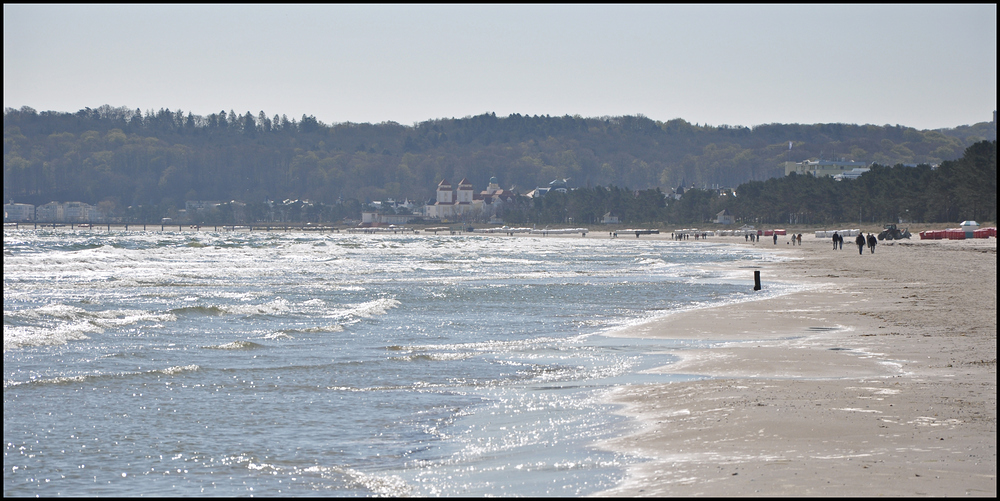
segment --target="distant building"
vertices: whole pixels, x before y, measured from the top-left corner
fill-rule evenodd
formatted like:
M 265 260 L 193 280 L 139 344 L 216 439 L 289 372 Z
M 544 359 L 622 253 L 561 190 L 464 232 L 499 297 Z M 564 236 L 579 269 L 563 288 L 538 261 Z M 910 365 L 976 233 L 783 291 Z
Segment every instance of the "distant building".
M 449 219 L 454 219 L 473 212 L 482 208 L 482 200 L 475 200 L 472 184 L 464 177 L 455 190 L 446 179 L 440 182 L 436 191 L 436 200 L 434 204 L 427 207 L 427 215 L 432 218 Z
M 547 187 L 538 187 L 527 194 L 528 197 L 533 198 L 537 198 L 545 196 L 551 191 L 555 191 L 563 193 L 567 193 L 569 191 L 568 184 L 568 179 L 558 179 L 551 181 Z
M 531 191 L 526 195 L 531 198 L 537 198 L 545 196 L 551 189 L 547 187 L 539 187 Z
M 199 211 L 206 210 L 210 210 L 213 208 L 219 207 L 223 203 L 218 201 L 192 201 L 190 200 L 185 202 L 185 210 L 189 212 Z
M 49 203 L 41 205 L 36 208 L 36 220 L 40 222 L 62 222 L 64 218 L 64 208 L 61 203 L 53 201 Z
M 97 218 L 97 208 L 82 202 L 67 202 L 64 206 L 64 216 L 66 222 L 82 223 L 91 222 Z
M 786 176 L 794 172 L 800 175 L 810 174 L 816 177 L 837 175 L 858 168 L 869 168 L 868 164 L 862 162 L 846 161 L 814 160 L 807 160 L 800 162 L 784 162 Z
M 453 189 L 451 184 L 446 180 L 442 180 L 437 187 L 434 203 L 425 206 L 425 213 L 429 218 L 452 219 L 473 215 L 496 220 L 495 216 L 502 205 L 515 202 L 516 196 L 512 191 L 501 189 L 495 177 L 492 177 L 486 190 L 476 193 L 471 183 L 465 178 L 458 184 L 457 189 Z
M 31 204 L 21 204 L 12 202 L 4 205 L 4 222 L 26 222 L 35 220 L 35 206 Z
M 560 179 L 562 180 L 557 179 L 550 182 L 549 185 L 550 189 L 559 192 L 564 193 L 568 193 L 568 179 Z
M 35 219 L 39 222 L 68 223 L 81 223 L 100 222 L 104 220 L 104 214 L 96 207 L 86 203 L 80 202 L 68 202 L 62 203 L 55 201 L 39 206 L 35 210 Z
M 360 214 L 362 215 L 361 226 L 395 225 L 406 224 L 416 219 L 420 217 L 409 214 L 382 214 L 372 211 L 364 211 Z
M 729 210 L 724 210 L 719 212 L 716 219 L 715 223 L 720 224 L 728 225 L 734 223 L 734 217 L 727 211 Z
M 871 169 L 867 168 L 855 168 L 850 171 L 844 172 L 843 173 L 834 175 L 833 177 L 838 180 L 847 179 L 856 179 Z
M 619 224 L 619 217 L 611 212 L 609 211 L 603 215 L 602 224 Z

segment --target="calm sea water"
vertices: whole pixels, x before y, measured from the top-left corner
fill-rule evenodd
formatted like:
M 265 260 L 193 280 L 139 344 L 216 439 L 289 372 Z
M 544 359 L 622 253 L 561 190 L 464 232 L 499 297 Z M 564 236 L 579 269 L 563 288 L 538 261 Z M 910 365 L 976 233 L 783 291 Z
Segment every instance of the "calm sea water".
M 700 341 L 646 341 L 602 335 L 679 310 L 752 299 L 752 267 L 768 257 L 751 249 L 703 242 L 619 238 L 374 235 L 244 232 L 116 232 L 49 230 L 4 231 L 4 496 L 99 495 L 586 495 L 615 485 L 634 458 L 595 448 L 593 442 L 625 433 L 635 426 L 601 401 L 602 394 L 617 385 L 669 380 L 669 376 L 640 374 L 642 370 L 671 362 L 663 349 L 708 346 Z M 773 285 L 766 294 L 781 294 L 790 286 Z

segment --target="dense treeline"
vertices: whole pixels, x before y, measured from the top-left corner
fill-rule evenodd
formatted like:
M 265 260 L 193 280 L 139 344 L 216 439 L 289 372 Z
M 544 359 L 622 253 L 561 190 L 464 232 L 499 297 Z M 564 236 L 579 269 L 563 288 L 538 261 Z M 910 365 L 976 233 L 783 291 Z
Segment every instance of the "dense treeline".
M 894 222 L 901 220 L 917 222 L 957 222 L 965 219 L 996 221 L 996 140 L 979 142 L 969 147 L 960 159 L 944 162 L 936 170 L 927 165 L 908 167 L 900 165 L 891 167 L 876 165 L 867 173 L 855 180 L 837 181 L 829 177 L 795 176 L 750 182 L 739 186 L 737 196 L 723 204 L 731 213 L 746 221 L 808 223 L 847 221 Z
M 944 162 L 936 170 L 927 165 L 912 167 L 900 165 L 890 167 L 877 165 L 857 179 L 838 181 L 831 177 L 796 175 L 741 184 L 734 191 L 691 189 L 685 191 L 679 200 L 665 199 L 658 189 L 633 192 L 616 188 L 577 189 L 566 193 L 550 193 L 520 213 L 506 215 L 505 219 L 518 222 L 551 223 L 578 222 L 592 224 L 600 221 L 605 212 L 614 212 L 624 223 L 647 222 L 664 222 L 670 224 L 699 224 L 714 220 L 718 212 L 728 210 L 740 224 L 813 224 L 855 221 L 864 222 L 956 222 L 964 220 L 996 221 L 996 140 L 979 142 L 968 148 L 960 159 Z
M 693 186 L 766 186 L 784 175 L 782 163 L 810 158 L 845 159 L 883 164 L 937 164 L 958 158 L 971 143 L 997 137 L 993 121 L 956 129 L 923 132 L 908 127 L 840 124 L 792 125 L 771 124 L 754 127 L 702 126 L 679 119 L 661 122 L 638 116 L 591 118 L 483 114 L 469 118 L 432 120 L 406 127 L 397 123 L 325 125 L 309 115 L 296 120 L 282 116 L 221 111 L 204 117 L 178 111 L 151 112 L 106 106 L 72 113 L 40 112 L 27 108 L 4 110 L 4 199 L 39 205 L 51 201 L 84 201 L 122 214 L 129 206 L 155 207 L 161 214 L 183 206 L 186 200 L 236 200 L 255 205 L 268 200 L 305 199 L 330 205 L 342 200 L 430 199 L 439 180 L 468 178 L 480 190 L 496 175 L 502 187 L 525 193 L 554 179 L 570 178 L 570 184 L 597 198 L 595 186 L 623 186 L 643 192 Z M 773 208 L 743 207 L 757 218 L 776 218 L 787 209 L 776 204 Z M 521 209 L 523 217 L 539 218 L 558 209 Z M 679 218 L 699 218 L 692 203 L 690 208 Z M 582 222 L 594 217 L 589 211 L 576 216 Z

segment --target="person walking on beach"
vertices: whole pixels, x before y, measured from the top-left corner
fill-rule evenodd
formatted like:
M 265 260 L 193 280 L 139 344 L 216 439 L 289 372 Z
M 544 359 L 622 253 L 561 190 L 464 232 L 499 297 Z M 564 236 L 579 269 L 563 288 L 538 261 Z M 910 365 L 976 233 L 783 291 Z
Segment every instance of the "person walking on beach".
M 839 235 L 839 233 L 835 231 L 832 238 L 833 246 L 833 250 L 837 250 Z
M 774 233 L 773 236 L 773 244 L 776 245 L 778 237 L 777 233 Z
M 856 239 L 856 243 L 859 249 L 859 255 L 862 254 L 866 243 L 866 239 L 865 239 L 864 235 L 859 233 L 859 234 Z
M 877 238 L 873 235 L 870 232 L 867 237 L 867 243 L 870 251 L 873 255 L 877 242 Z

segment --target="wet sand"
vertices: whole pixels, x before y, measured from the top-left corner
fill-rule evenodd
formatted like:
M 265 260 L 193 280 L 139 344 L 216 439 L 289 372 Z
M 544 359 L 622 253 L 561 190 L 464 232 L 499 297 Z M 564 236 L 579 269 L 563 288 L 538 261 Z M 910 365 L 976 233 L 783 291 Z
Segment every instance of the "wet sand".
M 624 414 L 641 420 L 642 431 L 599 444 L 605 448 L 648 458 L 630 469 L 623 484 L 598 496 L 996 496 L 996 240 L 922 241 L 880 242 L 874 254 L 859 255 L 853 244 L 835 252 L 829 240 L 803 235 L 803 246 L 789 246 L 781 236 L 776 246 L 769 239 L 756 245 L 795 258 L 785 262 L 760 264 L 763 286 L 776 279 L 813 284 L 813 290 L 771 299 L 676 314 L 619 335 L 634 337 L 721 340 L 719 348 L 674 351 L 682 360 L 655 371 L 708 376 L 698 381 L 621 387 L 610 396 Z M 745 245 L 742 238 L 722 237 L 709 240 Z

